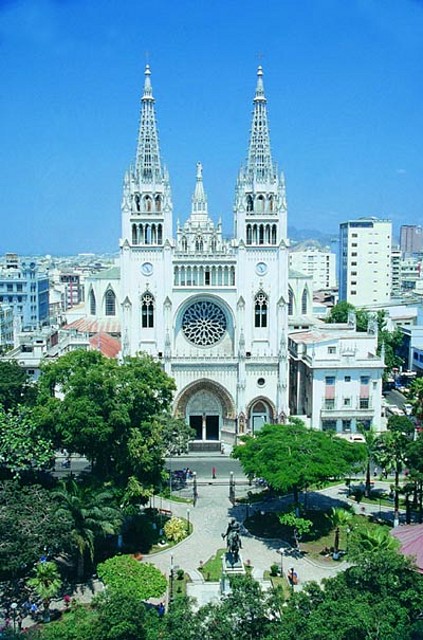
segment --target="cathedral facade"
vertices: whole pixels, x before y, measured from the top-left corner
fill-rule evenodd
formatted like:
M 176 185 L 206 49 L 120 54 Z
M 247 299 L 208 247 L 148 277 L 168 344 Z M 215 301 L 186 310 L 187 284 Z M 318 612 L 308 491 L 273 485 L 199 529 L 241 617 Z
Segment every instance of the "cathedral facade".
M 201 163 L 196 165 L 190 216 L 173 232 L 173 211 L 170 176 L 161 161 L 150 69 L 146 66 L 135 164 L 126 173 L 123 185 L 120 292 L 121 298 L 122 354 L 126 356 L 145 352 L 161 361 L 166 372 L 175 379 L 177 387 L 174 403 L 175 415 L 185 418 L 195 430 L 199 447 L 212 449 L 224 441 L 233 443 L 239 434 L 258 431 L 264 423 L 282 420 L 288 413 L 288 286 L 287 213 L 284 178 L 278 174 L 272 159 L 262 67 L 258 68 L 251 129 L 246 162 L 240 172 L 235 186 L 234 231 L 231 240 L 223 239 L 221 221 L 215 222 L 209 213 Z

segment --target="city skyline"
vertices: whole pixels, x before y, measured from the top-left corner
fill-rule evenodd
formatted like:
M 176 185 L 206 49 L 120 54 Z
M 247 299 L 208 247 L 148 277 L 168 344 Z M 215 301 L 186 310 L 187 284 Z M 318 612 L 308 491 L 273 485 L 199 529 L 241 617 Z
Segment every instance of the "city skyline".
M 123 175 L 134 159 L 145 64 L 147 59 L 151 67 L 162 158 L 169 170 L 174 204 L 174 222 L 188 218 L 198 161 L 202 162 L 210 215 L 216 221 L 221 215 L 225 234 L 232 234 L 233 206 L 237 174 L 246 157 L 257 66 L 263 65 L 273 153 L 286 175 L 289 225 L 336 234 L 340 223 L 363 215 L 392 219 L 396 237 L 402 224 L 420 224 L 423 200 L 419 179 L 423 169 L 423 128 L 421 72 L 423 53 L 423 4 L 415 0 L 340 3 L 333 0 L 266 2 L 258 7 L 253 1 L 210 4 L 192 1 L 151 3 L 129 1 L 122 7 L 114 0 L 100 7 L 98 1 L 85 6 L 82 0 L 29 2 L 9 0 L 0 8 L 0 42 L 3 97 L 0 107 L 3 147 L 1 180 L 2 226 L 0 253 L 12 251 L 22 254 L 72 254 L 82 252 L 115 252 L 118 248 Z

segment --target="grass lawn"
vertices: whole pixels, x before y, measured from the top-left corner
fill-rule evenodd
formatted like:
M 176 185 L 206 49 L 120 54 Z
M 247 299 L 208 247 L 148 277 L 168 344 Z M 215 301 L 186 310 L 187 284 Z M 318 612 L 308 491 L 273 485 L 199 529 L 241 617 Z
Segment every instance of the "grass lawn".
M 310 510 L 304 512 L 303 516 L 313 521 L 313 528 L 308 534 L 304 534 L 300 543 L 301 552 L 329 563 L 333 562 L 332 556 L 326 552 L 333 547 L 334 543 L 335 532 L 327 515 L 328 512 Z M 293 540 L 292 528 L 280 524 L 277 513 L 258 513 L 247 519 L 244 524 L 253 535 L 264 538 L 276 538 L 292 544 Z M 364 515 L 354 514 L 349 526 L 352 531 L 351 538 L 355 529 L 365 527 L 369 529 L 384 526 L 373 522 Z M 340 536 L 340 549 L 345 551 L 348 543 L 346 530 L 341 527 Z
M 269 571 L 264 571 L 264 580 L 270 580 L 273 589 L 282 588 L 283 600 L 286 600 L 290 598 L 292 593 L 292 590 L 285 576 L 276 575 L 278 576 L 272 576 Z
M 226 548 L 222 548 L 217 550 L 215 555 L 208 559 L 204 564 L 199 566 L 199 571 L 203 574 L 205 581 L 216 582 L 220 581 L 222 576 L 223 566 L 222 555 L 223 557 L 227 550 Z M 244 568 L 247 575 L 252 575 L 253 567 L 249 561 L 244 562 Z
M 191 581 L 188 575 L 185 572 L 181 580 L 175 576 L 173 582 L 173 600 L 183 599 L 187 594 L 187 583 Z
M 226 552 L 226 548 L 218 549 L 215 555 L 207 560 L 202 566 L 200 565 L 199 569 L 202 573 L 206 581 L 213 581 L 215 582 L 220 580 L 222 573 L 222 557 Z

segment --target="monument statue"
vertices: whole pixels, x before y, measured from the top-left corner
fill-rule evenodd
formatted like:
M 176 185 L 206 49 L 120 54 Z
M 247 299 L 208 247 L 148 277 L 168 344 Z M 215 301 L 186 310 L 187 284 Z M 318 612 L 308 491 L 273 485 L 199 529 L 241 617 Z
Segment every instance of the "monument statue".
M 240 533 L 240 524 L 235 518 L 231 518 L 228 524 L 226 532 L 223 534 L 222 532 L 222 539 L 226 538 L 227 546 L 228 553 L 231 554 L 232 561 L 231 564 L 236 564 L 239 560 L 239 551 L 242 547 Z

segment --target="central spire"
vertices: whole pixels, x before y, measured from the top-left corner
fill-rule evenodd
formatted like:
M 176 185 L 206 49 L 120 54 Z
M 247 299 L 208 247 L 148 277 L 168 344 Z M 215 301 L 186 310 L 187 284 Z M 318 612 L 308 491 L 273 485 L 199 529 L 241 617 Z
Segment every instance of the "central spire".
M 270 139 L 267 118 L 266 98 L 264 93 L 263 74 L 263 68 L 259 66 L 257 72 L 257 84 L 255 96 L 253 102 L 254 106 L 247 165 L 247 172 L 250 178 L 254 178 L 258 182 L 263 182 L 273 178 L 275 172 L 272 161 L 270 145 Z
M 199 222 L 203 222 L 208 221 L 208 210 L 207 197 L 204 189 L 202 171 L 202 165 L 199 161 L 197 164 L 196 181 L 195 189 L 192 197 L 191 220 Z
M 163 179 L 163 175 L 161 167 L 159 146 L 154 105 L 154 100 L 150 78 L 151 74 L 149 65 L 147 63 L 145 70 L 144 92 L 141 101 L 141 111 L 140 124 L 137 148 L 136 163 L 136 168 L 140 182 L 149 183 Z

